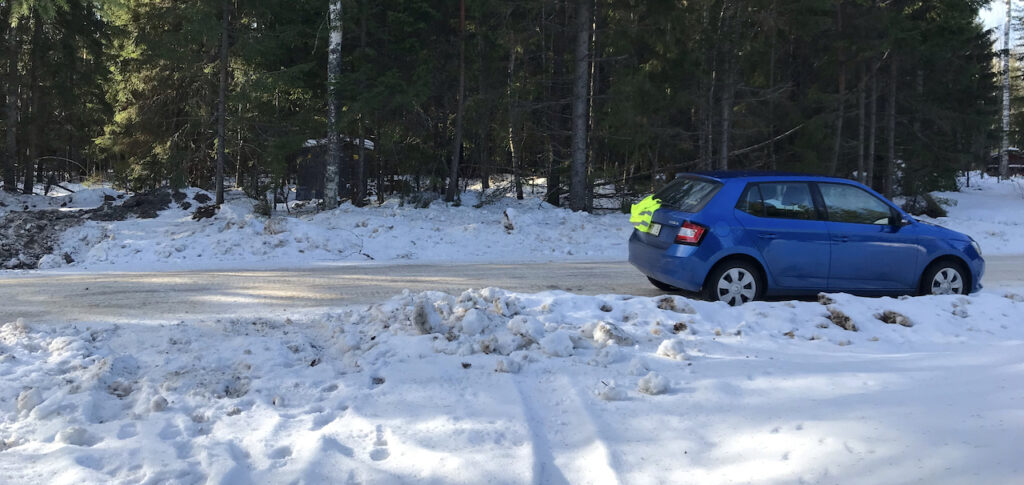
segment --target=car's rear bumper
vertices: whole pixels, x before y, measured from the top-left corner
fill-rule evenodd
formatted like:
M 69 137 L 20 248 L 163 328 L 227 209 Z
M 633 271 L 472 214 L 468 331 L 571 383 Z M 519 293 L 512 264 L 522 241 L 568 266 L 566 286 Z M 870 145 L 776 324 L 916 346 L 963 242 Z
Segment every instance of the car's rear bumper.
M 698 247 L 676 244 L 664 249 L 647 244 L 640 239 L 637 231 L 633 231 L 629 241 L 629 262 L 647 276 L 664 283 L 689 291 L 695 292 L 700 291 L 709 268 L 700 258 L 694 257 Z

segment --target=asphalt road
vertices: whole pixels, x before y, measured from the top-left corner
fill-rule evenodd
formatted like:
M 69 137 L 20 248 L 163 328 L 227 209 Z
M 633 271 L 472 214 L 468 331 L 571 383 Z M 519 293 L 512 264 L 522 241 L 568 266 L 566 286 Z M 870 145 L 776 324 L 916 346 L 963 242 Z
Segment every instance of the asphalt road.
M 509 290 L 527 292 L 561 290 L 590 295 L 611 293 L 655 296 L 663 293 L 651 286 L 641 274 L 624 262 L 598 263 L 491 264 L 330 266 L 290 270 L 249 270 L 134 273 L 0 273 L 0 324 L 20 317 L 32 322 L 166 322 L 192 318 L 239 314 L 268 315 L 382 301 L 406 289 L 415 292 L 431 290 L 458 293 L 468 288 L 500 287 Z M 987 271 L 983 282 L 988 290 L 1006 287 L 1024 287 L 1024 255 L 987 257 Z

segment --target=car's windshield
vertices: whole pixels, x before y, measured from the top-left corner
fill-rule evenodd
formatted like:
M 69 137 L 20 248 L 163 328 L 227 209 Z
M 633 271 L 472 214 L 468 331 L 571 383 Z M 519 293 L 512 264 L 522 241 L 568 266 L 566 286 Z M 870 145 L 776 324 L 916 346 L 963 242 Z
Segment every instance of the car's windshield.
M 714 181 L 687 177 L 683 177 L 675 180 L 657 192 L 653 197 L 661 201 L 662 206 L 685 212 L 698 212 L 707 204 L 720 188 L 722 184 Z

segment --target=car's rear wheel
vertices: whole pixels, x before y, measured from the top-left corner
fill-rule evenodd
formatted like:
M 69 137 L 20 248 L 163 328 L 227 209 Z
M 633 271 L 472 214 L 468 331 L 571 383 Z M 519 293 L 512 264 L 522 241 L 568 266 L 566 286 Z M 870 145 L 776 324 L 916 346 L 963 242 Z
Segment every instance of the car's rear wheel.
M 661 290 L 666 291 L 677 291 L 680 289 L 678 288 L 650 277 L 648 279 L 652 285 Z
M 965 294 L 969 292 L 968 284 L 965 275 L 967 274 L 962 264 L 951 261 L 940 261 L 932 264 L 926 272 L 922 280 L 922 293 L 928 295 L 938 295 Z
M 764 292 L 762 275 L 760 270 L 747 262 L 737 260 L 727 262 L 716 267 L 714 271 L 710 274 L 704 289 L 704 298 L 711 301 L 721 301 L 733 306 L 737 306 L 761 298 Z

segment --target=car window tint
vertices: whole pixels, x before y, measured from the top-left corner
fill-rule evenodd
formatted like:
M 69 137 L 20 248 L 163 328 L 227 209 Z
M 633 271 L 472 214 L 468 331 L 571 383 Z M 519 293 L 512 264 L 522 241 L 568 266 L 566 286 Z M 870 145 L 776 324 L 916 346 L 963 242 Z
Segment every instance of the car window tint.
M 811 220 L 817 219 L 817 215 L 811 194 L 809 184 L 801 182 L 787 182 L 785 183 L 764 183 L 759 185 L 764 205 L 766 217 Z
M 675 180 L 657 192 L 653 197 L 660 200 L 662 206 L 685 212 L 696 212 L 701 210 L 719 190 L 721 184 L 716 182 L 694 178 L 683 177 Z
M 838 222 L 883 225 L 888 224 L 891 211 L 889 206 L 876 197 L 860 188 L 851 185 L 823 183 L 825 184 L 818 184 L 828 212 L 830 221 Z
M 737 205 L 738 209 L 749 214 L 761 217 L 764 217 L 764 205 L 759 187 L 755 184 L 749 186 Z

